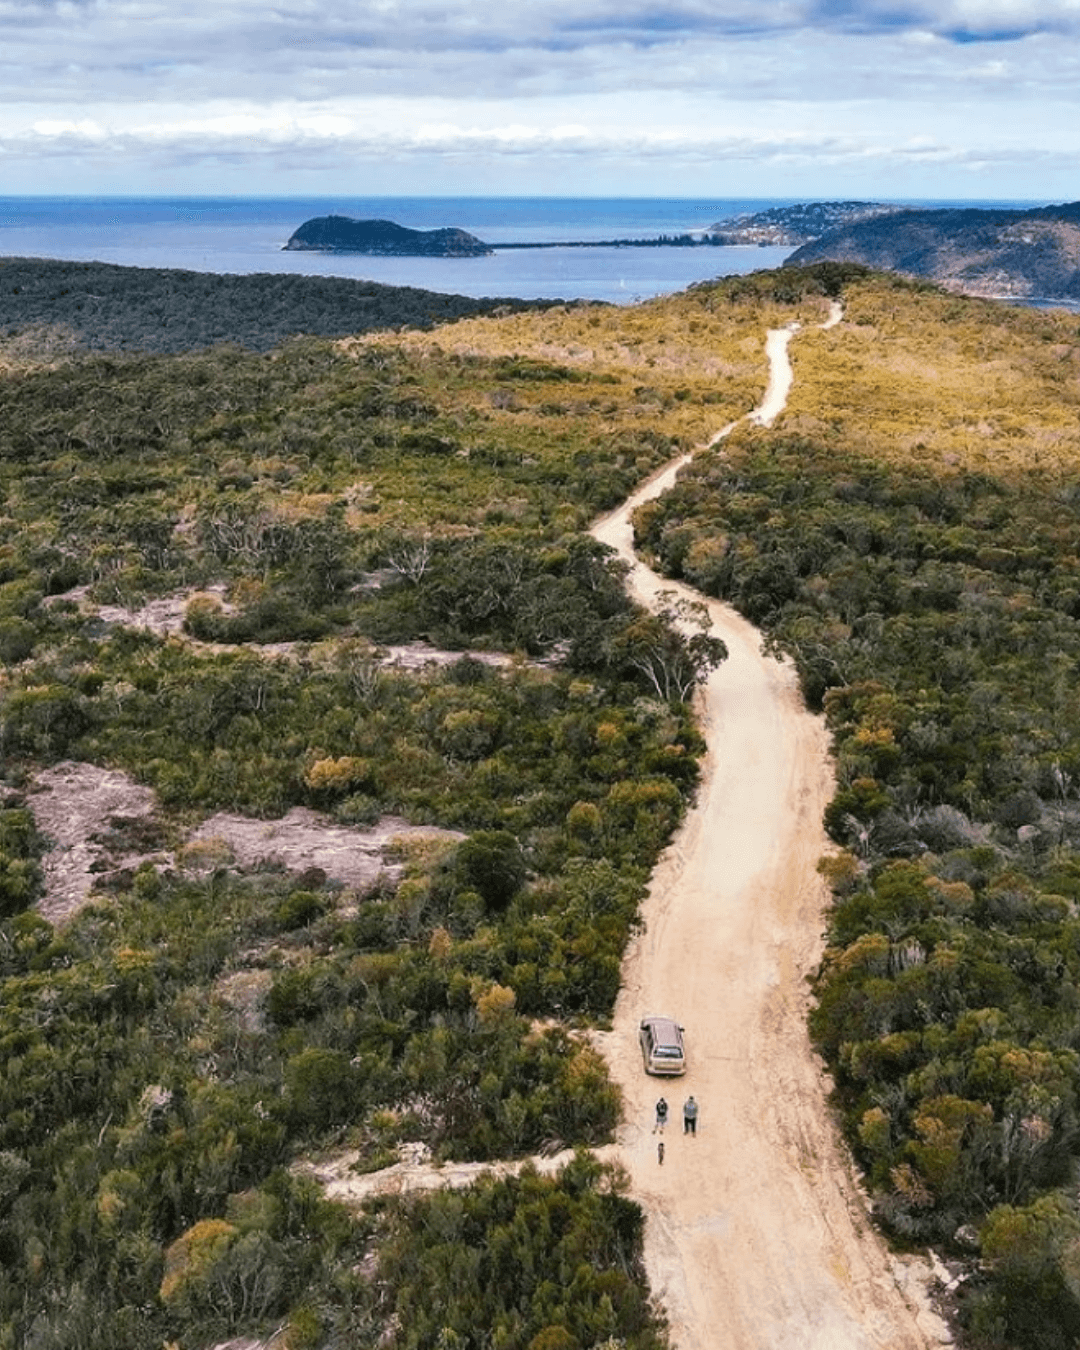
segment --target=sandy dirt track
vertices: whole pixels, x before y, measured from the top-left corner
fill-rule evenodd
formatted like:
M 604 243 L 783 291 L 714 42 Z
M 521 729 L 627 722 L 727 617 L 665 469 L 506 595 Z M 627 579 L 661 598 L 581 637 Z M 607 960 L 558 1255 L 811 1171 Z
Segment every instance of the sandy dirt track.
M 631 1173 L 631 1192 L 647 1211 L 646 1260 L 652 1287 L 667 1310 L 676 1350 L 913 1350 L 948 1341 L 948 1331 L 930 1309 L 923 1266 L 892 1259 L 873 1230 L 827 1108 L 827 1082 L 807 1040 L 808 979 L 821 954 L 825 896 L 815 866 L 827 846 L 820 821 L 832 787 L 824 723 L 804 711 L 793 668 L 761 655 L 759 633 L 725 605 L 709 601 L 713 629 L 731 652 L 703 689 L 702 713 L 709 749 L 698 803 L 655 873 L 644 912 L 645 930 L 629 949 L 612 1032 L 597 1039 L 625 1096 L 626 1116 L 615 1153 Z M 636 506 L 667 489 L 682 465 L 671 465 L 593 531 L 631 563 L 630 588 L 636 599 L 652 605 L 662 590 L 700 600 L 698 594 L 657 577 L 633 556 L 630 517 Z M 650 1079 L 642 1071 L 636 1026 L 646 1012 L 675 1015 L 685 1027 L 690 1068 L 684 1079 Z M 770 385 L 762 405 L 748 416 L 765 425 L 781 412 L 791 376 L 786 347 L 795 329 L 769 334 Z M 663 1092 L 672 1107 L 661 1166 L 652 1129 L 654 1101 Z M 696 1137 L 682 1134 L 682 1103 L 693 1092 L 702 1108 Z

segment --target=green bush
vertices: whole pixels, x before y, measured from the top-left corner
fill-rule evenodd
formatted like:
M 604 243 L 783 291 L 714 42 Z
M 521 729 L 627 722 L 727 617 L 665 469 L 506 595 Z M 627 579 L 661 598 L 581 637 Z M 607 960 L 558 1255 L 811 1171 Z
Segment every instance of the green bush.
M 507 831 L 478 831 L 460 846 L 457 853 L 456 864 L 464 886 L 476 891 L 490 910 L 504 910 L 524 883 L 527 873 L 525 860 L 516 838 Z

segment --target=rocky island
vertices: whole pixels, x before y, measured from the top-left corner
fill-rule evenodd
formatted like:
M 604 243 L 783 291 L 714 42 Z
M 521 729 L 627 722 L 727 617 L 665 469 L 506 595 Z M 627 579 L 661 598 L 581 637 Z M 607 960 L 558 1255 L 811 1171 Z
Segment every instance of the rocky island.
M 426 231 L 414 230 L 386 220 L 357 220 L 342 216 L 331 215 L 309 219 L 295 231 L 284 247 L 287 251 L 310 251 L 390 256 L 476 257 L 489 255 L 493 249 L 469 232 L 456 228 L 442 228 Z

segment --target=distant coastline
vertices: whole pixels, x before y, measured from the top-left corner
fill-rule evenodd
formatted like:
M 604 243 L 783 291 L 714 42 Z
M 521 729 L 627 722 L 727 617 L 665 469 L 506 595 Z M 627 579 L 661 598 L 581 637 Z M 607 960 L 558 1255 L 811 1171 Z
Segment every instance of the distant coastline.
M 549 250 L 676 250 L 742 247 L 792 246 L 791 265 L 827 260 L 854 263 L 924 278 L 964 294 L 996 298 L 1077 301 L 1080 297 L 1080 202 L 1021 211 L 976 208 L 920 209 L 897 204 L 860 201 L 825 201 L 772 207 L 756 213 L 744 213 L 695 230 L 586 240 L 581 238 L 487 241 L 456 226 L 419 231 L 382 219 L 359 220 L 337 215 L 312 218 L 297 228 L 285 249 L 385 256 L 436 256 L 446 258 L 472 258 L 506 252 Z
M 792 244 L 706 247 L 611 247 L 609 241 L 667 238 L 729 226 L 740 217 L 760 216 L 798 204 L 795 198 L 680 197 L 676 198 L 597 197 L 336 196 L 0 196 L 0 257 L 99 263 L 131 268 L 181 270 L 196 274 L 240 276 L 267 274 L 347 279 L 483 300 L 494 297 L 603 301 L 620 306 L 674 293 L 710 279 L 781 267 L 793 252 Z M 478 258 L 380 256 L 283 250 L 283 244 L 305 218 L 331 213 L 402 220 L 419 229 L 434 229 L 452 220 L 481 239 L 548 245 L 542 248 L 500 248 Z M 955 207 L 1022 211 L 1047 202 L 984 199 L 912 202 L 915 209 Z M 559 247 L 564 240 L 579 241 L 586 247 Z
M 699 229 L 653 235 L 590 239 L 518 240 L 486 241 L 456 226 L 419 231 L 385 219 L 358 219 L 336 214 L 311 218 L 297 228 L 284 246 L 285 250 L 369 256 L 477 257 L 508 250 L 564 249 L 622 249 L 728 247 L 797 247 L 814 242 L 833 229 L 903 212 L 910 209 L 900 205 L 858 201 L 805 203 L 775 207 L 757 212 L 739 214 Z
M 361 220 L 340 216 L 325 216 L 307 220 L 291 235 L 283 250 L 385 257 L 417 257 L 472 258 L 486 256 L 498 251 L 549 249 L 703 247 L 731 246 L 732 240 L 708 230 L 652 236 L 589 240 L 486 241 L 460 228 L 444 227 L 432 230 L 416 230 L 388 220 L 376 219 Z M 771 239 L 753 239 L 754 244 L 773 243 Z

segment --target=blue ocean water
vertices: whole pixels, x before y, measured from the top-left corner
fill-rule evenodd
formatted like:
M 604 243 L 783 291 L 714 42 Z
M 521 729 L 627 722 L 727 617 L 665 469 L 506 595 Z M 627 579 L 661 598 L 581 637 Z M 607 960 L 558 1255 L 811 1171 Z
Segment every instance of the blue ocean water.
M 806 199 L 525 198 L 379 197 L 308 198 L 0 197 L 0 257 L 35 257 L 236 274 L 267 272 L 341 276 L 478 297 L 593 299 L 624 303 L 677 291 L 699 280 L 779 266 L 792 250 L 778 247 L 624 248 L 613 247 L 517 249 L 478 258 L 391 258 L 282 252 L 284 244 L 297 227 L 312 216 L 339 214 L 359 219 L 387 219 L 416 230 L 458 226 L 493 244 L 645 238 L 698 231 L 724 218 Z M 1027 206 L 1033 203 L 965 202 L 969 205 Z

